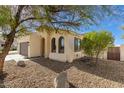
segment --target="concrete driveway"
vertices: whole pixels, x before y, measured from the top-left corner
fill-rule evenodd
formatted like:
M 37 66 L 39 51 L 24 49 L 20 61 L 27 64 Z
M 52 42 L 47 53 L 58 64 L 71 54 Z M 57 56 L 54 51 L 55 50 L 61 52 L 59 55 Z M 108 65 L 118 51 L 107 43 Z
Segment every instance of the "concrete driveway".
M 25 57 L 19 54 L 15 53 L 14 54 L 10 54 L 6 56 L 5 61 L 7 61 L 16 60 L 14 61 L 24 60 L 25 61 L 30 59 L 25 59 Z

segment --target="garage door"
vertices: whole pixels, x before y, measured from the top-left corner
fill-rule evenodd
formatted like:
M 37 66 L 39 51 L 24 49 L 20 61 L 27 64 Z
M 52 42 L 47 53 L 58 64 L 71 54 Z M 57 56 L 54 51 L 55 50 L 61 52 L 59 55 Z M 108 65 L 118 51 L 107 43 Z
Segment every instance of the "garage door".
M 23 42 L 21 43 L 20 44 L 20 54 L 24 56 L 28 56 L 28 43 L 27 42 Z

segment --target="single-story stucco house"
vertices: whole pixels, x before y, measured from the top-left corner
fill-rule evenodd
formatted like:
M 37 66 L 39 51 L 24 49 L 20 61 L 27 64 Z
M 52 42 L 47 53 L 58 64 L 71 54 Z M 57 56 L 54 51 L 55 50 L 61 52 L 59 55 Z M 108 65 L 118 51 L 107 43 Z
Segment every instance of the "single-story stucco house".
M 17 48 L 17 41 L 15 39 L 13 43 L 11 46 L 10 51 L 16 50 Z M 3 48 L 4 43 L 5 45 L 5 40 L 4 39 L 0 39 L 0 50 L 4 49 Z
M 29 58 L 34 57 L 38 57 L 40 56 L 51 59 L 64 62 L 73 62 L 73 60 L 80 58 L 84 56 L 83 51 L 84 50 L 81 50 L 80 42 L 83 38 L 83 35 L 79 34 L 76 33 L 72 31 L 68 31 L 62 30 L 55 32 L 57 31 L 53 31 L 41 30 L 43 31 L 39 31 L 33 32 L 28 35 L 22 37 L 17 40 L 18 42 L 18 49 L 17 47 L 19 54 L 20 54 Z M 110 48 L 102 53 L 100 54 L 99 58 L 103 59 L 112 60 L 124 61 L 124 45 L 121 45 L 121 46 Z
M 1 50 L 4 43 L 4 42 L 1 38 L 0 40 L 0 50 Z
M 31 57 L 36 57 L 40 56 L 51 59 L 64 62 L 72 62 L 74 59 L 81 58 L 83 55 L 80 45 L 80 42 L 82 38 L 83 40 L 83 36 L 74 32 L 70 31 L 65 31 L 63 30 L 55 32 L 57 31 L 51 31 L 51 32 L 44 30 L 43 30 L 39 32 L 35 31 L 37 32 L 32 32 L 30 35 L 24 36 L 18 39 L 18 50 L 20 54 L 26 56 L 30 58 Z
M 0 47 L 3 47 L 1 46 L 5 43 L 4 42 L 1 38 L 0 41 Z

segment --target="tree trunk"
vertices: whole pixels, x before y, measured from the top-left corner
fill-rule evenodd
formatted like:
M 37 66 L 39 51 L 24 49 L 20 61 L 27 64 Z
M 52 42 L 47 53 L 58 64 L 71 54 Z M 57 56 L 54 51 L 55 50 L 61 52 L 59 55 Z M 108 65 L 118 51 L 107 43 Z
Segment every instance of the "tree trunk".
M 96 65 L 98 63 L 98 59 L 99 53 L 97 53 L 96 58 Z
M 0 59 L 0 74 L 4 73 L 3 72 L 4 63 L 4 59 Z
M 98 55 L 96 58 L 96 63 L 98 63 Z
M 11 33 L 7 35 L 7 36 L 3 49 L 1 54 L 0 52 L 0 74 L 4 73 L 3 72 L 3 70 L 5 58 L 8 54 L 12 44 L 14 40 L 15 35 L 15 31 L 11 31 Z
M 4 71 L 3 70 L 5 58 L 8 54 L 10 50 L 10 49 L 15 37 L 16 29 L 19 25 L 19 21 L 21 16 L 21 13 L 24 7 L 24 5 L 20 5 L 18 8 L 18 10 L 15 16 L 16 21 L 15 19 L 16 23 L 15 21 L 16 24 L 12 25 L 10 25 L 11 27 L 11 32 L 7 35 L 4 46 L 2 52 L 1 54 L 0 52 L 0 73 Z

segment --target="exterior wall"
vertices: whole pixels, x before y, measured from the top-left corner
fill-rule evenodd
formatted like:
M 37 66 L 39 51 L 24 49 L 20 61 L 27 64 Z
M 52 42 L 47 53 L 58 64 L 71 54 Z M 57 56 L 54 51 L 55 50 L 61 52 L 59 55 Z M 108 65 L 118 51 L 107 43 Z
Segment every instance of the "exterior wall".
M 50 57 L 49 56 L 50 48 L 50 35 L 48 34 L 47 33 L 45 30 L 41 32 L 36 33 L 41 36 L 41 40 L 43 37 L 45 39 L 45 43 L 44 41 L 45 45 L 43 45 L 41 45 L 41 49 L 40 49 L 42 52 L 42 47 L 44 46 L 45 48 L 44 53 L 45 51 L 44 56 L 46 58 Z
M 0 46 L 1 48 L 3 43 L 4 45 L 4 41 L 0 40 Z
M 124 45 L 121 45 L 120 48 L 120 61 L 124 61 Z
M 76 36 L 68 34 L 64 33 L 66 34 L 62 33 L 64 34 L 57 33 L 59 34 L 53 33 L 51 36 L 50 42 L 54 36 L 55 40 L 56 38 L 56 53 L 52 53 L 51 50 L 51 46 L 50 47 L 50 51 L 49 58 L 52 59 L 64 62 L 68 62 L 66 61 L 71 62 L 75 59 L 80 58 L 83 56 L 81 51 L 77 52 L 74 52 L 74 37 Z M 64 53 L 58 53 L 58 41 L 60 36 L 63 36 L 64 38 Z M 51 45 L 51 41 L 50 44 Z
M 78 38 L 80 37 L 71 34 L 65 33 L 57 33 L 53 32 L 49 34 L 44 30 L 41 32 L 36 32 L 27 37 L 27 36 L 20 39 L 19 40 L 18 42 L 20 43 L 21 42 L 29 42 L 28 51 L 28 57 L 34 57 L 41 56 L 42 50 L 43 44 L 42 46 L 41 39 L 43 38 L 45 39 L 45 43 L 44 48 L 45 46 L 44 53 L 44 57 L 47 58 L 49 57 L 51 59 L 60 61 L 65 62 L 71 62 L 75 59 L 79 58 L 83 56 L 81 51 L 77 52 L 74 52 L 74 37 L 78 37 Z M 64 53 L 58 53 L 58 41 L 61 36 L 65 37 L 64 38 Z M 56 53 L 52 53 L 51 50 L 51 39 L 54 37 L 56 40 Z
M 67 41 L 67 51 L 66 49 L 67 53 L 67 60 L 68 62 L 72 62 L 74 58 L 73 59 L 74 53 L 74 39 L 73 35 L 68 35 L 67 38 L 68 36 Z
M 124 45 L 121 45 L 120 48 L 120 61 L 124 61 Z M 102 55 L 102 59 L 106 59 L 107 61 L 107 50 L 103 52 L 105 53 Z
M 50 53 L 49 56 L 49 58 L 55 60 L 63 62 L 66 62 L 67 61 L 66 56 L 65 54 L 52 53 Z
M 107 60 L 107 50 L 106 50 L 100 54 L 99 57 L 100 59 L 104 59 Z
M 81 38 L 79 37 L 71 34 L 63 33 L 54 33 L 56 32 L 49 34 L 45 31 L 41 31 L 43 32 L 32 33 L 31 35 L 26 36 L 22 38 L 20 38 L 16 41 L 18 41 L 18 51 L 20 51 L 20 43 L 23 42 L 29 42 L 28 51 L 28 57 L 34 57 L 41 56 L 41 52 L 42 52 L 41 50 L 43 46 L 42 44 L 41 46 L 41 39 L 43 38 L 45 39 L 45 43 L 44 47 L 45 47 L 44 53 L 44 57 L 46 58 L 50 58 L 51 59 L 60 61 L 65 62 L 71 62 L 75 59 L 82 58 L 80 57 L 84 56 L 83 51 L 74 52 L 74 37 Z M 64 53 L 58 53 L 58 41 L 60 36 L 63 36 L 64 38 Z M 52 53 L 51 50 L 51 39 L 54 37 L 56 40 L 56 53 Z M 124 45 L 121 45 L 120 48 L 120 61 L 124 61 Z M 105 52 L 101 54 L 100 57 L 102 59 L 107 59 L 107 51 L 108 50 L 104 51 Z
M 124 61 L 124 45 L 121 45 L 120 48 L 120 61 Z M 107 51 L 108 50 L 104 51 L 104 53 L 100 55 L 100 58 L 108 60 L 107 59 Z
M 41 55 L 40 48 L 40 36 L 39 36 L 34 33 L 30 34 L 32 35 L 25 36 L 21 38 L 20 38 L 16 41 L 18 41 L 18 50 L 20 53 L 20 43 L 23 42 L 29 42 L 28 51 L 28 57 L 33 57 L 40 56 Z
M 74 49 L 74 37 L 80 38 L 78 36 L 70 35 L 68 35 L 68 41 L 67 46 L 68 44 L 67 51 L 68 55 L 67 56 L 68 62 L 73 62 L 73 60 L 80 58 L 84 56 L 82 51 L 79 51 L 75 52 Z
M 81 51 L 77 52 L 74 53 L 74 58 L 72 59 L 78 59 L 84 56 L 83 52 Z
M 34 35 L 33 33 L 30 37 L 30 41 L 29 45 L 30 49 L 29 53 L 29 57 L 34 57 L 41 56 L 41 50 L 40 52 L 41 48 L 41 40 L 40 36 L 34 33 Z
M 50 44 L 49 35 L 44 31 L 42 32 L 38 33 L 40 32 L 35 32 L 30 35 L 26 36 L 23 37 L 18 39 L 17 42 L 18 40 L 18 51 L 20 51 L 20 43 L 23 42 L 29 42 L 28 51 L 28 57 L 34 57 L 41 56 L 42 51 L 41 47 L 42 49 L 43 45 L 41 45 L 41 39 L 44 38 L 45 40 L 45 45 L 44 46 L 45 48 L 44 53 L 45 51 L 44 56 L 46 58 L 50 57 L 49 56 L 49 52 L 50 48 L 49 50 Z
M 51 59 L 60 61 L 65 62 L 67 61 L 67 56 L 66 56 L 68 51 L 67 48 L 67 35 L 66 34 L 52 33 L 50 39 L 50 44 L 49 42 L 50 46 L 49 44 L 50 48 L 49 58 Z M 60 37 L 63 36 L 64 38 L 64 53 L 58 53 L 58 43 L 59 37 Z M 51 39 L 54 37 L 56 40 L 56 53 L 52 53 L 51 50 Z
M 108 50 L 104 51 L 103 58 L 103 59 L 107 59 L 107 51 Z

